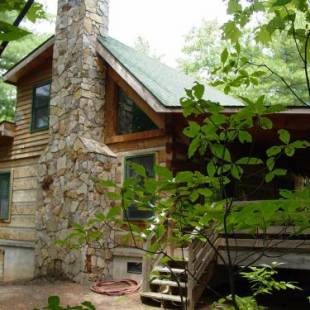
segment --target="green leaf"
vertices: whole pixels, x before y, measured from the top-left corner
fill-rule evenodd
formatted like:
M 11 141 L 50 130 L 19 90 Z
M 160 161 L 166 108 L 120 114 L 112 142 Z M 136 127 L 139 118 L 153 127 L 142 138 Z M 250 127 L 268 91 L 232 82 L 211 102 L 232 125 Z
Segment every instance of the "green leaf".
M 121 199 L 121 195 L 119 193 L 115 192 L 107 192 L 106 194 L 109 199 L 113 200 L 117 200 Z
M 189 126 L 184 129 L 183 133 L 188 137 L 193 138 L 197 136 L 199 134 L 200 130 L 200 125 L 197 123 L 193 121 L 189 121 Z
M 197 82 L 195 82 L 195 86 L 193 87 L 193 91 L 196 98 L 198 99 L 202 99 L 205 89 L 204 85 L 201 84 Z
M 242 10 L 242 6 L 240 5 L 238 0 L 229 0 L 228 4 L 227 13 L 229 14 L 233 14 L 241 11 Z
M 260 77 L 266 75 L 266 72 L 264 71 L 256 71 L 252 73 L 252 76 L 256 77 Z
M 145 168 L 142 166 L 136 163 L 132 162 L 130 162 L 129 165 L 130 169 L 131 169 L 138 175 L 143 177 L 147 177 Z
M 212 196 L 213 194 L 213 193 L 210 189 L 206 188 L 200 188 L 197 190 L 199 194 L 200 194 L 206 198 L 208 198 Z
M 282 169 L 278 168 L 274 170 L 273 169 L 273 173 L 277 176 L 282 176 L 286 175 L 287 171 L 286 169 Z
M 289 3 L 293 1 L 291 0 L 276 0 L 273 4 L 273 6 L 284 6 Z
M 121 209 L 118 207 L 111 207 L 107 215 L 107 218 L 112 220 L 116 218 L 121 212 Z
M 252 136 L 249 132 L 241 130 L 242 131 L 239 131 L 238 135 L 239 141 L 242 143 L 246 143 L 244 142 L 248 143 L 252 142 Z
M 275 163 L 275 159 L 274 157 L 270 157 L 266 162 L 266 165 L 269 171 L 272 171 L 274 169 Z
M 48 298 L 48 307 L 52 309 L 52 310 L 56 309 L 55 310 L 59 308 L 60 306 L 60 298 L 57 296 L 51 296 L 49 297 Z
M 219 158 L 228 162 L 231 162 L 231 156 L 229 151 L 227 147 L 225 147 L 221 144 L 212 144 L 211 147 L 211 151 L 215 157 Z
M 100 185 L 104 186 L 105 187 L 116 187 L 116 184 L 111 180 L 100 180 Z
M 265 45 L 266 45 L 271 42 L 272 38 L 271 39 L 271 35 L 267 27 L 267 26 L 263 25 L 265 26 L 261 26 L 258 31 L 257 31 L 255 35 L 255 39 L 257 43 L 261 43 Z
M 31 33 L 28 32 L 28 31 L 21 29 L 6 22 L 2 20 L 0 20 L 0 41 L 12 41 L 17 40 Z
M 207 170 L 208 174 L 210 177 L 214 177 L 214 176 L 216 172 L 216 167 L 213 161 L 210 161 L 207 165 Z
M 232 165 L 231 171 L 231 175 L 236 179 L 240 180 L 241 176 L 241 171 L 242 173 L 241 167 L 240 167 L 236 165 Z
M 277 155 L 281 152 L 282 148 L 279 146 L 274 146 L 270 147 L 269 149 L 267 149 L 266 153 L 268 157 L 272 157 Z
M 173 176 L 172 172 L 166 167 L 156 165 L 154 170 L 155 170 L 156 175 L 165 179 L 172 179 L 173 177 Z
M 289 145 L 290 146 L 285 147 L 284 152 L 285 150 L 285 154 L 289 157 L 292 157 L 295 153 L 295 148 Z
M 189 171 L 183 171 L 178 173 L 177 172 L 176 178 L 175 178 L 177 182 L 191 182 L 193 178 L 193 173 Z
M 252 157 L 243 157 L 239 159 L 236 163 L 239 165 L 258 165 L 263 164 L 263 162 L 260 158 Z
M 229 56 L 227 48 L 226 48 L 222 51 L 221 56 L 221 61 L 223 65 L 225 64 L 228 58 L 228 54 Z
M 273 125 L 272 121 L 268 118 L 266 117 L 262 117 L 259 119 L 260 125 L 263 129 L 268 130 L 272 129 Z
M 287 144 L 289 144 L 290 140 L 290 134 L 287 130 L 283 129 L 282 129 L 278 130 L 279 139 L 284 143 Z
M 193 156 L 196 152 L 198 149 L 200 145 L 200 137 L 198 136 L 192 140 L 189 147 L 188 152 L 188 156 L 189 158 L 193 157 Z
M 242 33 L 234 21 L 230 21 L 226 23 L 225 23 L 222 28 L 224 33 L 224 39 L 232 40 L 230 41 L 233 43 L 237 43 L 242 35 Z

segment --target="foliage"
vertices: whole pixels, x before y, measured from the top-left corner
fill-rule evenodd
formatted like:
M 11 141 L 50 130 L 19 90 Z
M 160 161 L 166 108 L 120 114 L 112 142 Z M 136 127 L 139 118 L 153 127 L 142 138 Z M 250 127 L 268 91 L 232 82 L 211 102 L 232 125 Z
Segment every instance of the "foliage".
M 309 25 L 310 21 L 309 8 L 309 2 L 306 0 L 267 0 L 257 0 L 244 3 L 238 0 L 229 0 L 227 12 L 232 16 L 232 19 L 225 23 L 222 28 L 223 32 L 223 39 L 228 40 L 233 46 L 233 50 L 224 49 L 221 55 L 221 66 L 214 71 L 225 73 L 224 77 L 215 80 L 213 85 L 221 85 L 226 93 L 230 93 L 233 89 L 237 89 L 242 85 L 248 87 L 252 85 L 259 85 L 261 78 L 269 74 L 280 81 L 291 93 L 299 104 L 304 105 L 309 105 L 310 89 L 309 69 L 308 62 L 310 54 L 310 32 Z M 249 25 L 254 23 L 255 27 L 251 29 L 252 35 L 258 47 L 262 49 L 269 48 L 273 41 L 280 35 L 286 41 L 294 42 L 295 47 L 296 57 L 300 63 L 303 70 L 303 87 L 297 87 L 281 75 L 277 68 L 273 68 L 265 63 L 257 63 L 246 57 L 241 54 L 241 41 L 245 33 L 244 29 Z M 306 96 L 303 95 L 304 89 L 308 90 Z M 255 22 L 261 16 L 259 23 Z
M 233 51 L 233 44 L 226 40 L 222 40 L 220 25 L 215 21 L 203 21 L 199 27 L 193 28 L 191 32 L 186 36 L 185 43 L 183 47 L 183 55 L 179 62 L 180 68 L 186 73 L 192 75 L 202 82 L 206 82 L 211 83 L 218 88 L 223 91 L 226 85 L 220 82 L 228 73 L 217 69 L 221 67 L 221 60 L 225 59 L 225 63 L 228 64 L 228 51 Z M 300 95 L 305 101 L 308 95 L 306 84 L 304 82 L 304 69 L 296 51 L 294 40 L 285 36 L 287 35 L 278 33 L 274 34 L 273 39 L 269 44 L 263 48 L 256 44 L 253 38 L 252 29 L 243 29 L 243 36 L 240 41 L 241 48 L 240 53 L 240 58 L 247 59 L 253 63 L 266 65 L 285 79 L 285 81 L 300 93 Z M 272 74 L 264 74 L 265 70 L 258 70 L 262 72 L 256 74 L 257 83 L 254 84 L 230 88 L 230 94 L 237 96 L 245 96 L 253 100 L 262 94 L 266 95 L 266 101 L 271 104 L 279 104 L 290 105 L 299 104 L 295 97 L 283 82 Z M 257 68 L 252 66 L 248 66 L 248 71 L 253 74 Z
M 280 264 L 273 262 L 271 266 L 267 265 L 263 265 L 259 267 L 249 267 L 249 271 L 240 272 L 240 275 L 247 279 L 252 285 L 253 296 L 247 296 L 243 297 L 239 296 L 236 296 L 236 301 L 238 305 L 239 310 L 262 310 L 266 307 L 259 306 L 255 298 L 258 295 L 267 294 L 271 294 L 275 291 L 285 290 L 290 289 L 299 289 L 293 282 L 278 281 L 274 278 L 278 273 L 276 269 Z M 214 310 L 219 309 L 233 310 L 235 309 L 232 303 L 232 296 L 227 296 L 214 303 L 210 308 Z
M 244 297 L 236 296 L 236 300 L 239 310 L 264 310 L 265 308 L 261 306 L 259 306 L 254 298 L 250 296 L 248 297 Z M 211 310 L 235 310 L 235 308 L 233 304 L 232 303 L 232 297 L 230 296 L 226 296 L 228 297 L 222 298 L 211 306 Z
M 23 28 L 17 27 L 12 24 L 12 20 L 19 14 L 24 7 L 27 1 L 25 0 L 2 0 L 0 6 L 0 41 L 14 41 L 22 38 L 31 33 Z M 28 12 L 26 16 L 27 20 L 33 23 L 35 23 L 37 20 L 47 18 L 44 10 L 43 5 L 35 1 Z M 11 20 L 6 20 L 9 14 Z
M 252 284 L 251 287 L 253 291 L 253 295 L 254 297 L 258 295 L 265 294 L 272 294 L 273 291 L 277 291 L 291 289 L 299 289 L 295 284 L 291 282 L 279 281 L 275 280 L 275 275 L 276 277 L 277 273 L 276 267 L 280 264 L 273 262 L 271 266 L 269 265 L 264 265 L 261 267 L 249 267 L 250 271 L 244 271 L 239 273 L 245 278 Z
M 41 309 L 42 310 L 94 310 L 96 309 L 94 305 L 91 303 L 87 301 L 82 302 L 81 305 L 75 306 L 67 306 L 65 307 L 60 305 L 60 298 L 57 296 L 50 296 L 48 299 L 48 306 Z M 39 309 L 33 309 L 36 310 L 41 310 Z
M 135 41 L 134 44 L 134 48 L 138 51 L 148 56 L 158 60 L 160 62 L 163 56 L 164 55 L 159 55 L 156 50 L 153 49 L 147 39 L 141 36 L 138 36 Z

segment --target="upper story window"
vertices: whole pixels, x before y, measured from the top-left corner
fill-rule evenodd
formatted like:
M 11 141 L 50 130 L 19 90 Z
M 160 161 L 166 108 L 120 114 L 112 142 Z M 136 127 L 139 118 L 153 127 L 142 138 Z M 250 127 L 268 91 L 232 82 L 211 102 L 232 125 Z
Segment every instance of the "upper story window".
M 31 129 L 32 131 L 48 129 L 49 125 L 49 114 L 50 94 L 50 82 L 48 82 L 37 86 L 33 89 L 32 118 Z
M 118 102 L 117 125 L 117 134 L 127 134 L 144 131 L 156 129 L 158 128 L 154 123 L 130 98 L 118 87 Z
M 9 219 L 9 215 L 10 195 L 10 189 L 11 187 L 10 183 L 11 179 L 11 175 L 10 172 L 0 172 L 0 220 L 7 220 Z
M 138 177 L 134 171 L 130 166 L 130 163 L 134 163 L 144 167 L 145 170 L 148 177 L 154 177 L 155 155 L 156 154 L 148 154 L 144 155 L 140 155 L 126 158 L 125 163 L 125 179 L 131 178 L 134 177 Z M 131 205 L 127 210 L 126 218 L 129 220 L 142 220 L 147 219 L 153 216 L 153 211 L 151 210 L 142 210 L 138 208 L 134 205 Z

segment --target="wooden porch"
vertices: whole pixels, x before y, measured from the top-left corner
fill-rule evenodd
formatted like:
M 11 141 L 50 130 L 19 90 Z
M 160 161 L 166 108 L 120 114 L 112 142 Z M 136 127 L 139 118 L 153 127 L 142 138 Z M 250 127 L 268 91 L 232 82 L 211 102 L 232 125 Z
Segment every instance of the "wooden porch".
M 207 292 L 207 288 L 214 274 L 216 267 L 227 264 L 227 259 L 226 242 L 228 241 L 230 246 L 230 253 L 234 266 L 240 266 L 270 264 L 275 261 L 282 264 L 278 268 L 306 270 L 310 270 L 310 232 L 306 232 L 296 235 L 292 235 L 293 230 L 279 227 L 271 227 L 265 235 L 259 232 L 254 236 L 240 233 L 229 236 L 227 241 L 222 235 L 211 235 L 208 243 L 194 238 L 186 247 L 182 248 L 168 249 L 168 255 L 174 259 L 164 263 L 160 263 L 164 255 L 144 256 L 143 263 L 143 282 L 140 295 L 143 302 L 155 301 L 158 305 L 165 308 L 176 307 L 192 310 L 196 309 L 197 304 L 203 294 Z

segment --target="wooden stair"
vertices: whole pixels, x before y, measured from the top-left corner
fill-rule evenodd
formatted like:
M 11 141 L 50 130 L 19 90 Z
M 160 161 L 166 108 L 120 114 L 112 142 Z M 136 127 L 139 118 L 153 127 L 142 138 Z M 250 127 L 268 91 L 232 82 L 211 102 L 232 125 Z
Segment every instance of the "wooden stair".
M 143 302 L 154 301 L 165 308 L 182 308 L 183 304 L 188 302 L 187 297 L 187 276 L 185 268 L 179 268 L 173 264 L 180 265 L 180 259 L 176 262 L 169 262 L 168 266 L 157 265 L 153 267 L 152 274 L 155 274 L 155 278 L 149 280 L 148 290 L 140 293 L 141 298 Z M 187 269 L 187 262 L 182 262 Z
M 174 308 L 194 310 L 199 300 L 212 276 L 215 265 L 217 260 L 214 249 L 206 242 L 202 242 L 194 238 L 186 249 L 174 249 L 174 251 L 173 260 L 165 261 L 165 266 L 161 262 L 164 255 L 152 256 L 146 255 L 143 260 L 143 277 L 142 288 L 140 294 L 142 302 L 148 303 L 152 302 L 166 309 Z M 217 248 L 218 237 L 213 235 L 212 240 Z

